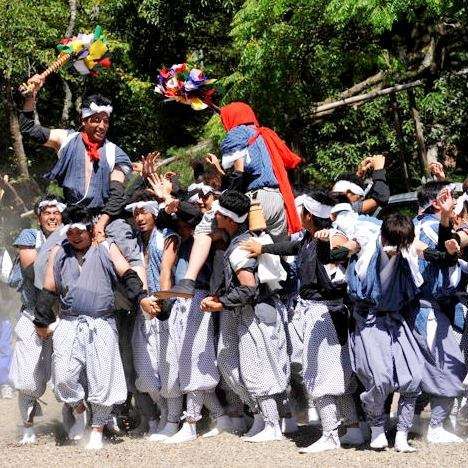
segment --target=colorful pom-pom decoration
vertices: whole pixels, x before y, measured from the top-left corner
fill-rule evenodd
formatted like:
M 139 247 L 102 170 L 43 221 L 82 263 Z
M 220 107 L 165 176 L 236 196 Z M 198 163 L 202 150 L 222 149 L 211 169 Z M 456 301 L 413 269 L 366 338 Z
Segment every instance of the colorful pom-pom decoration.
M 195 110 L 204 110 L 212 104 L 212 97 L 216 90 L 211 86 L 216 80 L 207 78 L 202 70 L 191 66 L 186 63 L 172 65 L 170 68 L 163 67 L 159 72 L 156 85 L 154 90 L 166 98 L 166 101 L 175 101 L 189 105 Z
M 109 58 L 104 56 L 108 51 L 107 41 L 100 26 L 97 26 L 92 34 L 79 34 L 71 38 L 62 39 L 57 47 L 61 54 L 66 54 L 70 55 L 75 70 L 82 75 L 96 75 L 100 68 L 108 68 L 112 65 Z

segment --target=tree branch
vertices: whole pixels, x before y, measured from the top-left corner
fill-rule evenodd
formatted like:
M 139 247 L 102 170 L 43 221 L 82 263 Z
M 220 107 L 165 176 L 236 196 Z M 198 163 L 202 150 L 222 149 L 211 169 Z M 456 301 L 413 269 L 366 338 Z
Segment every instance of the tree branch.
M 70 14 L 69 23 L 67 28 L 65 37 L 68 38 L 72 37 L 75 26 L 77 13 L 77 1 L 75 0 L 69 0 L 69 8 Z

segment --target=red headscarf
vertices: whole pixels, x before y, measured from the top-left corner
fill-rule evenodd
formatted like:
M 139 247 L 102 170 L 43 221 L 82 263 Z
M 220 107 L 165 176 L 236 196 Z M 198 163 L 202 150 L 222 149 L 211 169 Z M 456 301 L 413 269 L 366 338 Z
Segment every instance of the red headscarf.
M 290 234 L 301 230 L 301 223 L 295 205 L 295 200 L 287 174 L 286 169 L 294 169 L 302 162 L 301 158 L 289 149 L 283 140 L 272 130 L 268 128 L 260 126 L 256 117 L 251 107 L 243 102 L 235 102 L 222 107 L 220 111 L 221 119 L 227 132 L 236 126 L 250 124 L 256 127 L 257 133 L 249 139 L 249 145 L 253 144 L 257 137 L 261 135 L 265 143 L 270 156 L 274 173 L 279 185 L 279 189 L 283 197 L 285 206 L 288 226 L 288 230 Z

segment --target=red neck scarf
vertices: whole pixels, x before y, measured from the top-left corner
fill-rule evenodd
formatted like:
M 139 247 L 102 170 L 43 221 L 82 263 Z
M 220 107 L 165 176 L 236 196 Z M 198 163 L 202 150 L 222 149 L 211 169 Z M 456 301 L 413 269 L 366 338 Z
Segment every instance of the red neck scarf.
M 99 161 L 100 157 L 99 150 L 102 146 L 104 142 L 93 142 L 89 139 L 88 135 L 84 132 L 81 132 L 82 141 L 83 141 L 86 151 L 89 157 L 92 162 L 97 161 Z
M 245 103 L 239 102 L 235 102 L 222 107 L 220 111 L 221 118 L 224 128 L 228 131 L 239 125 L 243 125 L 250 124 L 256 127 L 257 133 L 249 139 L 249 145 L 253 144 L 258 136 L 261 135 L 265 143 L 271 159 L 273 171 L 278 182 L 279 188 L 284 200 L 288 229 L 290 234 L 300 231 L 302 227 L 301 222 L 296 209 L 294 196 L 292 190 L 287 174 L 286 169 L 294 169 L 303 161 L 300 157 L 289 149 L 283 140 L 272 130 L 268 128 L 260 126 L 256 117 L 251 107 Z

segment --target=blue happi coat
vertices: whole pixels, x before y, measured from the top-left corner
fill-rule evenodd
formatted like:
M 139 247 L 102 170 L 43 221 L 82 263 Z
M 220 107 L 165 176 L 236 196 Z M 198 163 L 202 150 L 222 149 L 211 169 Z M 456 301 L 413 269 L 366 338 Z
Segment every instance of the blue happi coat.
M 223 156 L 239 152 L 245 152 L 244 174 L 247 179 L 247 191 L 257 190 L 264 187 L 276 188 L 280 187 L 274 174 L 271 158 L 268 151 L 262 136 L 259 135 L 251 145 L 248 140 L 256 134 L 256 130 L 254 126 L 240 125 L 231 129 L 221 143 L 220 148 Z
M 423 259 L 419 259 L 419 267 L 425 283 L 421 286 L 420 303 L 411 310 L 408 322 L 423 355 L 425 364 L 421 388 L 428 394 L 449 397 L 456 397 L 463 393 L 462 381 L 466 375 L 466 368 L 461 350 L 454 334 L 453 326 L 463 330 L 464 324 L 464 311 L 455 294 L 460 277 L 460 270 L 458 264 L 454 267 L 440 267 Z M 425 214 L 415 219 L 416 231 L 417 238 L 432 248 L 437 248 L 438 239 L 439 219 L 433 214 Z M 429 348 L 427 332 L 428 321 L 431 316 L 435 320 L 436 328 L 432 349 Z
M 366 390 L 360 396 L 367 414 L 373 416 L 382 416 L 386 397 L 395 390 L 403 394 L 414 395 L 418 394 L 422 375 L 422 358 L 417 344 L 405 319 L 407 306 L 417 297 L 418 292 L 408 260 L 400 254 L 394 259 L 387 288 L 383 290 L 380 277 L 382 248 L 378 239 L 375 244 L 369 244 L 366 249 L 374 249 L 364 277 L 360 278 L 356 271 L 357 255 L 351 259 L 347 272 L 349 295 L 354 303 L 353 315 L 355 322 L 354 329 L 350 330 L 349 345 L 353 369 Z
M 100 157 L 99 161 L 94 163 L 89 186 L 86 191 L 85 165 L 86 151 L 80 132 L 70 131 L 66 140 L 58 152 L 58 160 L 55 165 L 44 177 L 50 181 L 55 180 L 63 189 L 67 204 L 81 204 L 89 208 L 102 208 L 109 197 L 110 175 L 114 167 L 118 167 L 126 173 L 131 170 L 131 162 L 127 154 L 120 148 L 107 140 L 99 150 Z
M 117 276 L 112 262 L 109 255 L 109 245 L 107 241 L 95 246 L 91 246 L 83 257 L 82 265 L 80 265 L 70 244 L 66 240 L 56 253 L 53 269 L 55 283 L 60 302 L 61 316 L 77 316 L 82 315 L 96 318 L 108 316 L 114 311 L 114 292 L 117 282 Z

